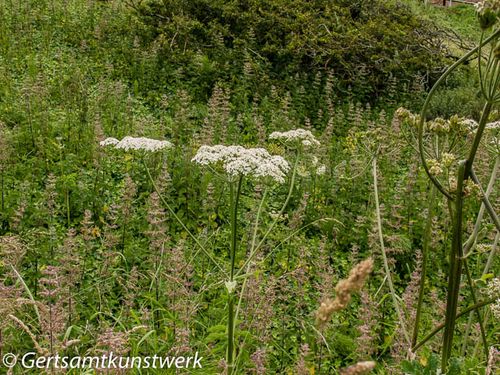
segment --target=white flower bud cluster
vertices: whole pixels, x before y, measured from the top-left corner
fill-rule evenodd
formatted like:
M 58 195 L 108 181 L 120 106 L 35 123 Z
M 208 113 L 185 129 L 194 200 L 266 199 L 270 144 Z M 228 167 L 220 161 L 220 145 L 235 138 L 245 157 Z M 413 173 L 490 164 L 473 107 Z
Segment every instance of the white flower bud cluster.
M 282 140 L 285 142 L 301 142 L 303 146 L 319 146 L 320 142 L 316 138 L 309 130 L 302 129 L 297 129 L 284 132 L 279 132 L 277 131 L 270 134 L 269 139 L 275 139 Z
M 262 148 L 247 148 L 240 146 L 229 146 L 219 145 L 211 146 L 203 145 L 198 150 L 192 161 L 202 165 L 207 165 L 220 164 L 228 175 L 232 177 L 241 176 L 250 176 L 259 178 L 264 177 L 269 177 L 279 183 L 284 183 L 286 174 L 290 169 L 288 162 L 282 157 L 269 154 L 268 151 Z
M 109 146 L 113 146 L 117 149 L 122 149 L 126 151 L 133 150 L 141 150 L 150 152 L 154 152 L 174 147 L 172 143 L 168 141 L 157 140 L 144 137 L 134 137 L 126 136 L 120 141 L 114 138 L 108 138 L 100 142 L 100 145 L 104 147 Z
M 487 292 L 488 296 L 492 298 L 496 298 L 496 302 L 495 303 L 490 305 L 492 311 L 494 316 L 498 319 L 500 319 L 500 278 L 496 277 L 489 282 Z
M 485 128 L 492 131 L 499 130 L 500 128 L 500 121 L 494 121 L 496 122 L 491 122 L 486 124 Z
M 464 192 L 464 196 L 468 197 L 470 196 L 474 196 L 480 199 L 482 194 L 480 186 L 470 179 L 466 179 L 464 183 L 463 192 Z
M 411 113 L 410 111 L 402 107 L 401 107 L 396 110 L 396 111 L 394 115 L 396 119 L 397 119 L 410 125 L 414 127 L 418 127 L 420 120 L 420 115 Z
M 500 121 L 495 121 L 493 122 L 487 123 L 485 126 L 485 130 L 494 132 L 500 129 Z M 467 120 L 467 123 L 468 127 L 471 133 L 475 133 L 477 131 L 478 127 L 479 126 L 477 122 L 473 120 L 468 119 L 463 121 L 464 124 Z
M 483 254 L 491 251 L 492 247 L 492 245 L 488 244 L 476 244 L 476 248 L 477 252 Z
M 435 159 L 428 159 L 427 162 L 429 169 L 429 173 L 434 176 L 437 176 L 443 173 L 443 169 L 441 164 Z
M 455 154 L 447 153 L 446 152 L 442 154 L 442 163 L 446 168 L 450 168 L 455 161 L 456 159 Z

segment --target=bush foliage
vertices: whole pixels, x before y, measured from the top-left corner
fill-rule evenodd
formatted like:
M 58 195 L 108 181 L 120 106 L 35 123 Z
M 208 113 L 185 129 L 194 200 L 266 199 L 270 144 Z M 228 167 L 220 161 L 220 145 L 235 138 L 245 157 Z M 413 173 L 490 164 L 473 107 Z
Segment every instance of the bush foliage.
M 232 80 L 240 83 L 245 74 L 245 70 L 251 70 L 262 80 L 261 91 L 269 79 L 274 84 L 284 83 L 289 84 L 297 80 L 296 74 L 304 74 L 312 80 L 317 72 L 333 70 L 345 93 L 350 86 L 356 96 L 365 98 L 382 96 L 387 91 L 390 78 L 410 84 L 415 76 L 431 74 L 445 64 L 443 46 L 438 28 L 433 23 L 418 16 L 400 1 L 372 0 L 367 1 L 335 0 L 318 0 L 314 1 L 298 0 L 245 1 L 201 0 L 149 0 L 136 7 L 139 19 L 145 27 L 144 40 L 149 43 L 156 42 L 163 52 L 161 62 L 166 75 L 182 68 L 183 77 L 203 87 L 210 87 L 216 80 Z

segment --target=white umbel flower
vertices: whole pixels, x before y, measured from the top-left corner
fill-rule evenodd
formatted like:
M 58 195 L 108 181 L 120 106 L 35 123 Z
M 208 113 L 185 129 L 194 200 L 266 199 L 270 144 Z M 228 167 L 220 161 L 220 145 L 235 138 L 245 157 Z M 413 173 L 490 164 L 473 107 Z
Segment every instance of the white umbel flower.
M 302 129 L 297 129 L 284 132 L 277 131 L 270 134 L 269 139 L 274 139 L 281 140 L 285 142 L 299 142 L 303 145 L 307 147 L 312 146 L 319 146 L 320 142 L 316 138 L 309 130 Z
M 119 140 L 115 138 L 111 137 L 109 137 L 99 143 L 102 147 L 110 146 L 114 146 L 119 143 Z
M 240 146 L 228 146 L 220 145 L 210 146 L 204 145 L 199 148 L 192 161 L 202 165 L 207 165 L 220 164 L 228 175 L 232 177 L 241 176 L 250 176 L 260 178 L 269 177 L 279 183 L 285 182 L 285 175 L 290 169 L 288 162 L 282 157 L 269 154 L 268 151 L 262 148 L 247 148 Z
M 114 145 L 114 148 L 118 149 L 122 149 L 126 151 L 133 150 L 141 150 L 150 152 L 154 152 L 173 147 L 172 143 L 168 141 L 157 140 L 144 137 L 134 137 L 126 136 L 120 141 L 114 138 L 108 138 L 100 143 L 101 146 L 105 146 Z

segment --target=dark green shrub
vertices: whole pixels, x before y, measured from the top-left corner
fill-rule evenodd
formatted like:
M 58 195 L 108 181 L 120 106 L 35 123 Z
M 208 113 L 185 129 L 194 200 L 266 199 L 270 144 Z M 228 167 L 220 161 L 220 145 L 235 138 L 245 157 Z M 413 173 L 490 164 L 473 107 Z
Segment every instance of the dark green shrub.
M 253 83 L 251 90 L 259 92 L 259 83 L 265 72 L 275 84 L 286 82 L 294 84 L 296 73 L 306 74 L 311 83 L 318 72 L 333 70 L 339 81 L 339 89 L 345 91 L 352 86 L 352 93 L 361 98 L 375 98 L 385 94 L 391 81 L 395 79 L 402 85 L 409 85 L 416 74 L 424 74 L 444 65 L 439 29 L 432 23 L 414 14 L 411 9 L 400 2 L 377 0 L 364 1 L 326 0 L 307 1 L 301 0 L 269 1 L 255 0 L 249 1 L 195 0 L 191 1 L 149 0 L 136 8 L 138 17 L 145 27 L 142 34 L 146 43 L 158 43 L 163 53 L 158 70 L 172 73 L 202 89 L 199 94 L 209 95 L 205 88 L 210 88 L 218 80 L 241 82 L 250 78 Z M 158 84 L 164 84 L 173 77 L 166 74 Z

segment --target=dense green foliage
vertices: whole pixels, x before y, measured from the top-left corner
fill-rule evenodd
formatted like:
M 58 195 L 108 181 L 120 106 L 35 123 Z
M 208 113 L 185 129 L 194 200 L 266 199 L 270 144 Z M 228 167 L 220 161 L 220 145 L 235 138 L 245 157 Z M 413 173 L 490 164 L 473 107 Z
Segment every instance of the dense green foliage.
M 375 360 L 377 374 L 402 373 L 427 374 L 437 369 L 435 355 L 442 342 L 436 337 L 418 351 L 416 360 L 405 361 L 409 347 L 403 340 L 402 327 L 412 328 L 430 188 L 415 151 L 414 129 L 391 115 L 399 105 L 419 107 L 426 87 L 449 60 L 449 50 L 441 45 L 441 28 L 402 1 L 184 1 L 0 0 L 0 352 L 22 354 L 35 348 L 38 354 L 96 355 L 108 351 L 131 355 L 199 353 L 204 357 L 202 374 L 223 373 L 227 346 L 227 277 L 209 258 L 227 270 L 230 264 L 231 204 L 230 185 L 211 170 L 190 161 L 201 144 L 238 144 L 248 147 L 263 147 L 293 163 L 300 154 L 295 176 L 290 170 L 283 185 L 250 178 L 243 181 L 237 215 L 238 250 L 234 267 L 248 278 L 237 281 L 236 353 L 238 374 L 331 374 L 358 361 Z M 437 198 L 432 219 L 430 266 L 420 338 L 442 321 L 448 266 L 446 251 L 451 243 L 446 202 Z M 374 271 L 362 291 L 319 332 L 314 316 L 323 300 L 335 297 L 335 286 L 360 260 L 374 258 Z M 465 334 L 466 318 L 457 327 L 462 336 L 454 351 L 453 373 L 484 372 L 486 361 L 475 345 L 477 330 Z M 174 148 L 153 153 L 116 150 L 98 145 L 105 137 L 141 136 L 172 141 Z M 383 268 L 372 172 L 374 159 L 378 170 L 378 194 L 384 243 L 403 314 L 401 322 L 392 303 Z M 272 132 L 301 128 L 312 131 L 322 145 L 297 152 L 268 138 Z M 480 274 L 494 238 L 493 225 L 485 220 L 471 268 L 480 290 L 492 276 Z M 453 101 L 458 96 L 447 91 L 435 101 L 433 111 L 446 117 L 458 107 L 472 117 L 479 113 L 474 102 L 468 108 Z M 449 83 L 467 102 L 474 82 L 465 69 Z M 478 177 L 485 182 L 493 166 L 495 151 L 488 148 L 479 155 Z M 467 201 L 464 217 L 472 224 L 481 201 L 473 194 Z M 254 236 L 266 239 L 248 268 L 244 267 Z M 489 342 L 497 341 L 500 334 L 493 318 L 487 324 Z M 473 302 L 466 289 L 461 296 L 465 307 Z M 498 270 L 498 258 L 491 267 Z
M 267 93 L 270 84 L 288 87 L 312 82 L 317 72 L 334 71 L 341 97 L 345 96 L 350 86 L 357 98 L 370 99 L 383 97 L 392 78 L 409 86 L 417 75 L 430 75 L 435 78 L 435 70 L 445 65 L 439 29 L 436 25 L 416 15 L 402 2 L 381 0 L 359 1 L 332 0 L 298 1 L 221 0 L 171 1 L 147 0 L 137 6 L 140 21 L 145 25 L 145 43 L 155 43 L 161 52 L 162 58 L 161 82 L 169 82 L 175 79 L 188 80 L 193 86 L 203 88 L 211 87 L 217 80 L 229 81 L 238 87 L 248 82 L 248 74 L 254 74 L 258 79 L 252 82 L 252 92 Z

